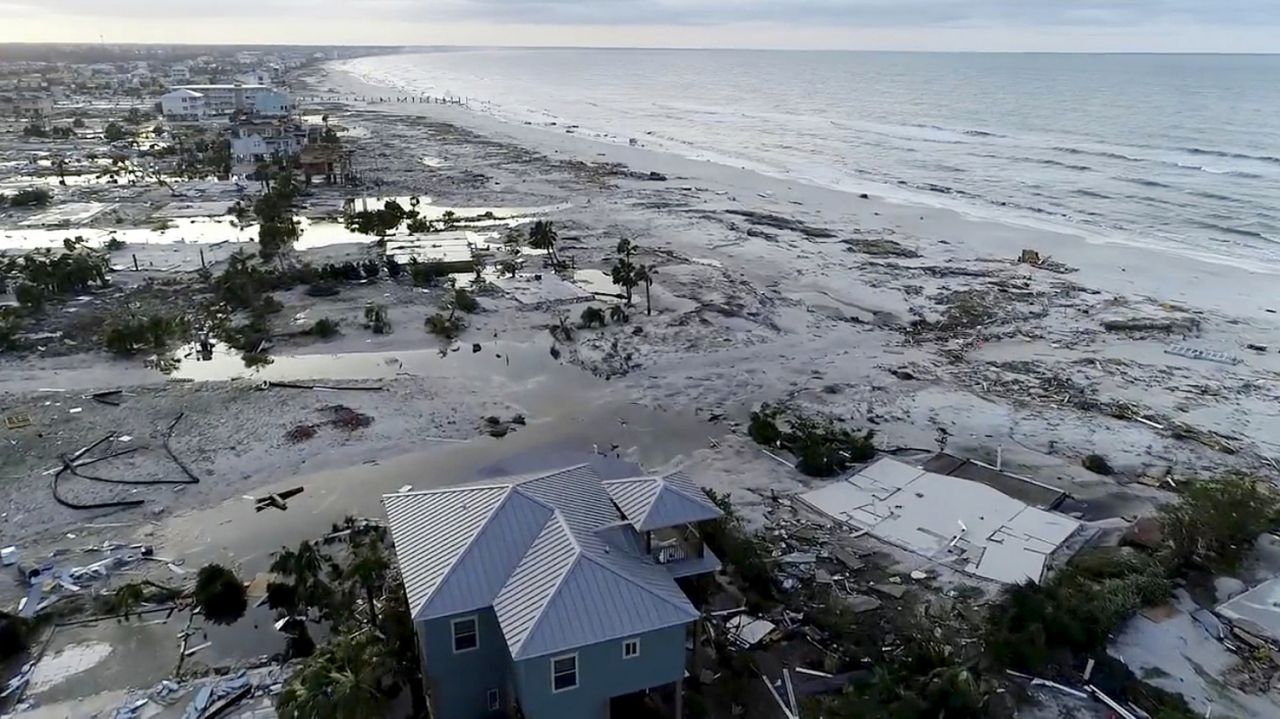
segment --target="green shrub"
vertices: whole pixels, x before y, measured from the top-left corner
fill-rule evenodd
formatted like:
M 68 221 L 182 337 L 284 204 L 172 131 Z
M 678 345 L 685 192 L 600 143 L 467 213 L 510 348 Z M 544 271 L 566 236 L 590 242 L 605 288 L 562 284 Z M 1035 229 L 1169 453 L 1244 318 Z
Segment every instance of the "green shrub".
M 116 142 L 126 139 L 128 136 L 123 127 L 118 122 L 110 122 L 105 126 L 103 134 L 105 140 L 109 142 Z
M 589 328 L 593 326 L 604 327 L 607 323 L 607 315 L 601 308 L 593 306 L 589 306 L 582 311 L 580 318 L 580 325 L 584 328 Z
M 52 193 L 48 190 L 44 188 L 23 188 L 8 198 L 9 204 L 13 207 L 43 207 L 49 205 L 52 199 Z
M 217 564 L 205 565 L 199 572 L 193 594 L 194 602 L 206 619 L 216 624 L 230 624 L 241 619 L 247 608 L 246 589 L 234 572 Z
M 1096 652 L 1105 647 L 1109 634 L 1141 608 L 1166 600 L 1173 589 L 1162 564 L 1152 558 L 1130 550 L 1114 549 L 1082 554 L 1051 579 L 1039 585 L 1029 582 L 1008 588 L 1001 603 L 990 612 L 986 640 L 988 653 L 1003 666 L 1034 672 L 1043 671 L 1050 663 L 1068 662 L 1071 655 Z M 1068 657 L 1056 662 L 1055 657 Z
M 1105 457 L 1098 454 L 1090 454 L 1082 459 L 1082 466 L 1086 469 L 1094 473 L 1105 476 L 1110 476 L 1115 472 Z
M 110 352 L 120 355 L 132 355 L 146 349 L 162 350 L 188 329 L 185 320 L 181 318 L 173 318 L 161 315 L 145 317 L 134 316 L 109 322 L 104 337 L 104 345 Z
M 1280 521 L 1280 503 L 1270 483 L 1247 477 L 1231 477 L 1220 480 L 1200 481 L 1182 485 L 1183 493 L 1179 501 L 1162 507 L 1160 511 L 1165 536 L 1170 543 L 1173 562 L 1180 567 L 1195 567 L 1216 571 L 1233 570 L 1261 534 L 1275 529 Z
M 325 317 L 316 321 L 309 330 L 309 334 L 325 339 L 331 338 L 340 334 L 339 323 L 331 318 Z
M 479 303 L 470 292 L 462 288 L 455 288 L 454 293 L 454 301 L 457 308 L 466 313 L 474 313 L 480 309 Z
M 370 304 L 366 305 L 364 313 L 366 322 L 365 327 L 376 334 L 391 334 L 392 328 L 385 305 Z
M 448 316 L 437 312 L 427 317 L 425 321 L 425 328 L 431 334 L 447 339 L 453 339 L 460 335 L 465 328 L 465 323 L 451 312 Z
M 751 412 L 748 428 L 748 434 L 756 443 L 768 447 L 778 447 L 782 441 L 783 433 L 776 423 L 781 412 L 780 408 L 764 403 L 759 409 Z
M 838 425 L 830 418 L 793 413 L 784 416 L 784 408 L 765 403 L 751 414 L 747 432 L 755 442 L 767 447 L 782 447 L 797 457 L 796 468 L 804 474 L 820 477 L 832 476 L 846 470 L 853 464 L 867 461 L 875 457 L 874 430 L 858 433 Z

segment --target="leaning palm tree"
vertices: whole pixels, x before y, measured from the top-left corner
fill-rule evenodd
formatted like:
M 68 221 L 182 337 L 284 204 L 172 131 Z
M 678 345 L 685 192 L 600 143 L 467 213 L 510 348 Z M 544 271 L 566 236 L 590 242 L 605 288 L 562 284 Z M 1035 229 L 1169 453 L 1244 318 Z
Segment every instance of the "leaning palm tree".
M 556 245 L 559 239 L 553 223 L 549 221 L 537 220 L 529 230 L 529 246 L 534 249 L 546 251 L 553 268 L 559 268 L 560 262 L 556 250 Z
M 646 315 L 652 315 L 651 294 L 651 289 L 653 282 L 653 277 L 658 271 L 650 265 L 638 265 L 634 270 L 631 278 L 636 284 L 643 283 L 645 287 L 646 311 Z

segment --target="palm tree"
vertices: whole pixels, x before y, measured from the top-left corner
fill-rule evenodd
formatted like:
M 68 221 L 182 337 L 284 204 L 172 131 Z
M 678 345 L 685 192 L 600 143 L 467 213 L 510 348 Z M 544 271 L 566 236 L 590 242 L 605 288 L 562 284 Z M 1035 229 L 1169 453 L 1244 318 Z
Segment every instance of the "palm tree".
M 624 238 L 618 242 L 616 251 L 619 256 L 611 270 L 611 278 L 615 285 L 624 288 L 627 306 L 632 304 L 633 289 L 637 286 L 638 282 L 635 275 L 636 267 L 632 261 L 637 247 L 628 239 Z
M 547 252 L 553 268 L 559 268 L 560 262 L 556 250 L 556 245 L 558 241 L 558 235 L 551 221 L 537 220 L 529 230 L 529 247 Z
M 376 539 L 362 535 L 352 534 L 352 553 L 349 561 L 342 571 L 343 578 L 360 589 L 364 593 L 369 613 L 370 627 L 375 629 L 380 625 L 375 600 L 375 594 L 385 588 L 390 565 L 381 542 Z
M 658 271 L 650 265 L 638 265 L 633 272 L 632 279 L 637 283 L 643 283 L 646 291 L 646 315 L 652 315 L 651 296 L 651 289 L 653 282 L 653 276 Z
M 277 709 L 282 719 L 341 719 L 349 717 L 383 716 L 387 701 L 383 680 L 396 669 L 385 651 L 381 637 L 369 630 L 353 634 L 338 636 L 317 651 L 290 677 L 278 699 Z
M 333 615 L 334 589 L 326 582 L 326 576 L 334 565 L 331 559 L 319 551 L 312 543 L 303 541 L 296 550 L 281 549 L 270 567 L 270 571 L 291 582 L 294 588 L 294 594 L 297 610 L 304 614 L 314 612 L 323 618 Z

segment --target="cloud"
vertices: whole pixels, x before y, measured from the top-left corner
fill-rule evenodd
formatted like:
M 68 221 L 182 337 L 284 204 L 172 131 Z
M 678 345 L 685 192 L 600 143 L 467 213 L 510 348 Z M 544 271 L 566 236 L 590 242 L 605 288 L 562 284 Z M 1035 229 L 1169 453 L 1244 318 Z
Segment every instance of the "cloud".
M 1067 0 L 799 0 L 446 0 L 442 2 L 404 1 L 403 8 L 416 15 L 530 24 L 710 24 L 762 22 L 798 25 L 835 25 L 869 27 L 924 27 L 1012 25 L 1053 26 L 1134 26 L 1167 20 L 1214 25 L 1277 24 L 1275 0 Z
M 540 25 L 707 25 L 770 23 L 799 26 L 898 27 L 1030 26 L 1072 26 L 1123 27 L 1167 21 L 1224 26 L 1277 25 L 1276 0 L 456 0 L 352 0 L 317 3 L 312 0 L 130 0 L 44 0 L 38 3 L 27 0 L 31 10 L 61 16 L 145 18 L 288 17 L 301 22 L 318 18 L 366 19 L 372 21 L 470 21 Z

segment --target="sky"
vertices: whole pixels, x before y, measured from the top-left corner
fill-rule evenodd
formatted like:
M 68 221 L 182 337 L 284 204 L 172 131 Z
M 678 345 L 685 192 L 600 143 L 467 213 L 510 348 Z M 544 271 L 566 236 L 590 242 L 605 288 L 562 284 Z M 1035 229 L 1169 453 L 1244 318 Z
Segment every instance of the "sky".
M 133 42 L 176 43 L 582 46 L 635 47 L 722 47 L 948 51 L 1157 52 L 1280 52 L 1280 0 L 327 0 L 0 0 L 0 41 Z

